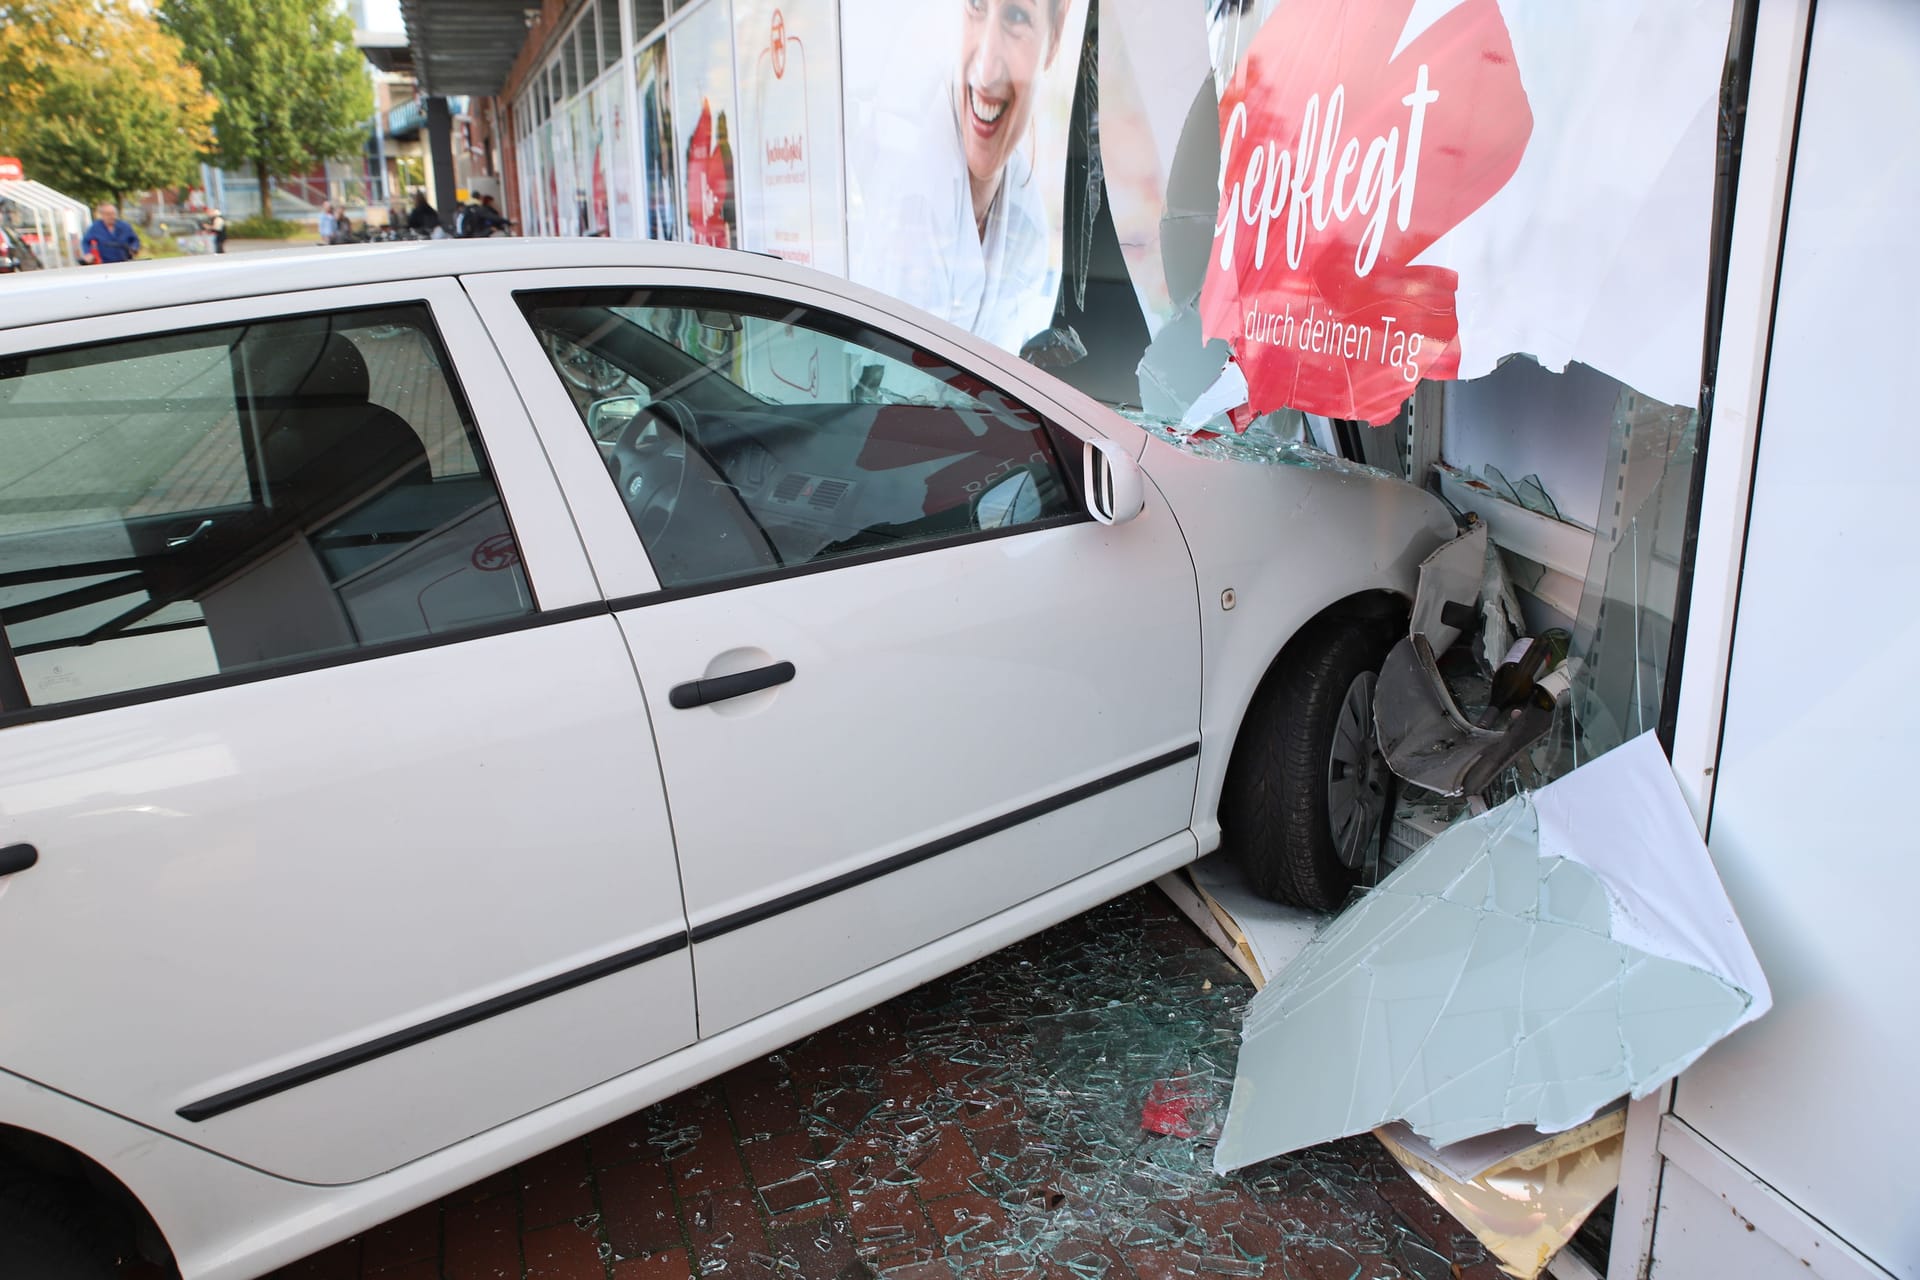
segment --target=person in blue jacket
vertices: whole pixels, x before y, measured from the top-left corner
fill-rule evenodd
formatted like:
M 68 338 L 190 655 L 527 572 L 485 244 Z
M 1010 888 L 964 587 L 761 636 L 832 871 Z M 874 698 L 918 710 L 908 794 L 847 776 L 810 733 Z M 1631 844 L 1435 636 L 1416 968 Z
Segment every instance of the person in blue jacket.
M 81 243 L 82 255 L 92 262 L 112 263 L 129 261 L 141 251 L 141 241 L 131 225 L 119 220 L 117 207 L 111 203 L 103 203 L 96 208 L 96 219 L 86 230 Z

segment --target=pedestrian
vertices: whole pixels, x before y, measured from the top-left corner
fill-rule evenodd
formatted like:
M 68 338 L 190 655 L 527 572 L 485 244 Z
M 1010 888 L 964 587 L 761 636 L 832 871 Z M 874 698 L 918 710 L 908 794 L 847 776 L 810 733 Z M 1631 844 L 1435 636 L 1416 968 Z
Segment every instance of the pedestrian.
M 478 198 L 478 204 L 469 209 L 469 235 L 481 237 L 491 236 L 497 231 L 503 231 L 512 224 L 497 209 L 492 195 L 483 193 Z
M 87 229 L 81 240 L 83 260 L 95 263 L 116 263 L 129 261 L 141 251 L 141 240 L 131 225 L 119 220 L 117 206 L 109 202 L 102 202 L 96 209 L 96 219 Z
M 427 201 L 423 191 L 415 190 L 413 197 L 413 204 L 407 218 L 407 227 L 416 234 L 429 235 L 441 226 L 439 214 Z
M 214 254 L 224 254 L 227 237 L 226 221 L 221 209 L 210 209 L 202 221 L 202 229 L 211 234 Z
M 333 244 L 339 228 L 339 221 L 331 201 L 323 203 L 318 223 L 319 242 L 324 245 Z

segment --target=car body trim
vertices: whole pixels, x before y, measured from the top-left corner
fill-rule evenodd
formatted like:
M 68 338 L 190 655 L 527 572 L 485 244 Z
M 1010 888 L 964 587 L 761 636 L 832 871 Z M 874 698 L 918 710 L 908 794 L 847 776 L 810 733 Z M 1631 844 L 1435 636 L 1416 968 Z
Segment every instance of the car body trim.
M 176 1114 L 189 1121 L 199 1122 L 336 1073 L 625 970 L 675 953 L 689 946 L 687 933 L 679 931 L 551 977 L 276 1073 L 178 1108 Z
M 694 927 L 690 933 L 693 943 L 708 941 L 978 841 L 1199 756 L 1201 746 L 1197 741 L 910 849 Z
M 355 663 L 582 620 L 610 612 L 605 601 L 590 601 L 555 609 L 539 610 L 451 631 L 357 646 L 286 660 L 278 660 L 252 668 L 131 689 L 122 692 L 10 710 L 0 710 L 0 731 L 21 724 L 86 714 Z M 19 651 L 0 647 L 0 658 L 8 659 L 0 678 L 0 708 L 11 705 L 6 699 L 13 696 L 7 673 L 19 678 L 10 655 Z M 18 696 L 25 699 L 24 683 Z

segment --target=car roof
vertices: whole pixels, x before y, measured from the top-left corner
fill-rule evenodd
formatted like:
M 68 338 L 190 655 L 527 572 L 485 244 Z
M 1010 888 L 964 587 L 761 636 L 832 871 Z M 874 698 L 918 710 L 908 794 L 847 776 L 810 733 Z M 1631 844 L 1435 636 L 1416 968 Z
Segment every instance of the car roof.
M 194 303 L 363 284 L 503 271 L 581 267 L 655 267 L 739 271 L 847 293 L 847 282 L 767 255 L 657 241 L 511 238 L 402 242 L 233 253 L 38 272 L 29 280 L 15 275 L 0 290 L 0 330 Z

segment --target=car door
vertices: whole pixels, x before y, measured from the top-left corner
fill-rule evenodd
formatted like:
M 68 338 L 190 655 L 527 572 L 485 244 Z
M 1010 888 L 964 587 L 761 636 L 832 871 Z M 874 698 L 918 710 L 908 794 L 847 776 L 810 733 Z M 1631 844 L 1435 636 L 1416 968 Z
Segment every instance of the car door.
M 695 1038 L 690 957 L 667 816 L 644 705 L 619 625 L 606 612 L 551 470 L 465 296 L 452 281 L 425 281 L 216 303 L 0 332 L 0 843 L 31 862 L 0 884 L 0 1068 L 288 1179 L 339 1184 L 381 1172 L 634 1068 Z
M 803 287 L 711 272 L 500 276 L 467 281 L 533 409 L 633 653 L 656 724 L 692 930 L 702 1036 L 738 1025 L 1180 833 L 1190 825 L 1198 741 L 1198 624 L 1193 571 L 1182 538 L 1156 493 L 1141 518 L 1112 528 L 1090 520 L 1075 494 L 1079 438 L 1034 410 L 1041 401 L 978 376 L 954 342 Z

